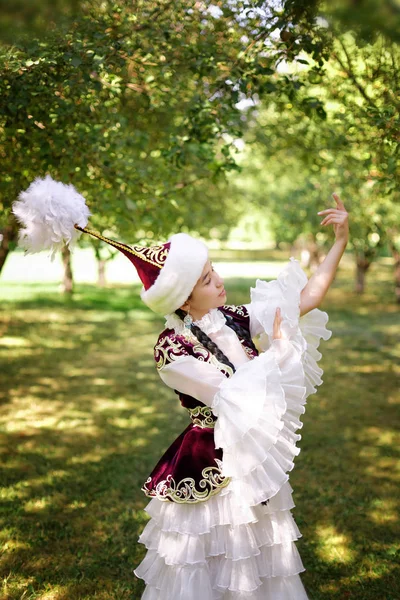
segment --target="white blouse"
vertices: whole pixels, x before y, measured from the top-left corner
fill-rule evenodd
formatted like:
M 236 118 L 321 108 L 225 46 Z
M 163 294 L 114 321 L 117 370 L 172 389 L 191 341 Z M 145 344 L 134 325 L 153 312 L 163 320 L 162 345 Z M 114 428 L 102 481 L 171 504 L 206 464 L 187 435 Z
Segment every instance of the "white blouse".
M 193 356 L 182 356 L 168 364 L 159 371 L 159 375 L 166 385 L 180 392 L 191 396 L 210 406 L 213 398 L 219 386 L 227 377 L 212 363 L 200 361 Z M 227 326 L 224 314 L 215 307 L 194 324 L 200 327 L 229 359 L 236 369 L 250 360 L 236 334 L 231 328 Z M 165 324 L 166 328 L 174 329 L 177 334 L 186 334 L 183 322 L 177 315 L 173 314 L 168 316 Z M 251 336 L 254 337 L 261 332 L 261 326 L 252 312 L 249 305 L 245 305 L 250 314 Z

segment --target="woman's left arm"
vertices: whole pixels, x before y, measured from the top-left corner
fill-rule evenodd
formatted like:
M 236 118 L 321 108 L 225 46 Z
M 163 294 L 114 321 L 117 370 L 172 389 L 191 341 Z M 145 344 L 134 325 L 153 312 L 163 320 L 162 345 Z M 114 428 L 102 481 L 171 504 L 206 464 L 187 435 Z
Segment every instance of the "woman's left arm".
M 300 299 L 300 316 L 302 316 L 320 305 L 330 286 L 335 276 L 338 265 L 348 242 L 349 237 L 348 214 L 343 203 L 335 192 L 332 195 L 338 207 L 324 210 L 317 213 L 319 215 L 328 215 L 322 220 L 321 225 L 325 225 L 333 224 L 334 231 L 336 240 L 324 260 L 310 278 L 301 292 Z

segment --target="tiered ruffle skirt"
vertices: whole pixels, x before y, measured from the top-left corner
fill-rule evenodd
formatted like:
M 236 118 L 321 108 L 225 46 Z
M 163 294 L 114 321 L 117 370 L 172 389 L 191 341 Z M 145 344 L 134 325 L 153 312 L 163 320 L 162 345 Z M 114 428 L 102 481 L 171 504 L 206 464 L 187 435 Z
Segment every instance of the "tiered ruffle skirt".
M 266 505 L 246 506 L 230 491 L 229 486 L 207 501 L 191 505 L 165 502 L 155 498 L 150 501 L 145 510 L 151 517 L 138 541 L 147 547 L 146 556 L 134 572 L 147 583 L 142 600 L 267 600 L 306 600 L 307 596 L 298 573 L 305 570 L 294 541 L 302 536 L 290 512 L 294 506 L 291 487 L 288 481 Z

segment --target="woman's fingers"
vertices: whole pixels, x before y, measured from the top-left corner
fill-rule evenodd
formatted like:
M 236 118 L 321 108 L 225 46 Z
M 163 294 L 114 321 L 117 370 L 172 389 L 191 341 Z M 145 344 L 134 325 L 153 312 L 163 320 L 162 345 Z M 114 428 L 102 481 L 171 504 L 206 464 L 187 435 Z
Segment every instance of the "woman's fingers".
M 339 214 L 344 212 L 343 211 L 339 209 L 331 208 L 330 209 L 326 209 L 318 212 L 317 214 L 319 215 L 329 213 L 335 213 Z
M 333 193 L 332 196 L 337 204 L 336 208 L 329 208 L 318 212 L 317 215 L 326 215 L 323 219 L 320 224 L 324 226 L 333 225 L 333 228 L 335 235 L 337 241 L 344 241 L 347 243 L 349 234 L 348 221 L 348 214 L 342 201 L 337 193 Z
M 330 213 L 339 213 L 337 214 L 343 213 L 347 214 L 346 208 L 345 207 L 342 201 L 337 193 L 333 193 L 332 196 L 334 199 L 336 203 L 336 208 L 331 208 L 320 211 L 316 214 L 320 215 Z
M 332 196 L 336 202 L 339 209 L 344 210 L 345 210 L 345 207 L 342 201 L 337 193 L 333 193 Z
M 274 339 L 281 338 L 281 336 L 280 325 L 282 320 L 281 315 L 280 307 L 277 307 L 276 309 L 274 321 L 273 326 L 273 337 Z
M 329 216 L 323 219 L 323 221 L 319 224 L 324 225 L 332 223 L 339 223 L 339 224 L 344 222 L 345 218 L 344 216 L 339 216 L 331 215 L 333 216 Z

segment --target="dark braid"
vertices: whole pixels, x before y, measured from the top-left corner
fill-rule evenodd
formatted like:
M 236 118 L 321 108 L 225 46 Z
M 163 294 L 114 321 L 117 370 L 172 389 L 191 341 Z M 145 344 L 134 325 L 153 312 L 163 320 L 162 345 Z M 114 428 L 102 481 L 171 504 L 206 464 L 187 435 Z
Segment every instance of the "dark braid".
M 190 329 L 194 334 L 202 345 L 215 355 L 218 361 L 230 367 L 235 373 L 236 371 L 234 366 L 225 355 L 211 339 L 197 326 L 192 324 Z M 251 347 L 259 354 L 251 338 L 249 331 L 236 323 L 230 315 L 226 315 L 224 314 L 227 326 L 231 328 L 236 334 L 239 337 L 245 338 Z M 174 312 L 183 320 L 187 313 L 181 309 L 178 309 Z M 260 502 L 265 506 L 269 503 L 269 499 Z
M 236 370 L 234 366 L 220 349 L 211 339 L 208 335 L 197 326 L 192 324 L 190 329 L 202 345 L 216 357 L 218 361 L 230 367 L 235 372 Z M 239 338 L 242 337 L 246 339 L 254 351 L 258 352 L 255 346 L 248 331 L 235 322 L 231 316 L 225 315 L 225 317 L 227 326 L 233 330 Z M 183 320 L 187 313 L 181 309 L 178 309 L 174 312 Z
M 255 351 L 258 355 L 258 351 L 252 339 L 249 331 L 234 321 L 234 319 L 229 315 L 224 315 L 227 322 L 227 326 L 231 328 L 236 333 L 239 338 L 244 338 L 248 343 L 254 352 Z
M 202 345 L 214 355 L 215 355 L 218 361 L 228 366 L 235 372 L 236 370 L 234 366 L 225 355 L 206 333 L 201 330 L 198 326 L 192 324 L 190 329 Z M 181 309 L 178 309 L 174 312 L 183 320 L 187 313 Z

